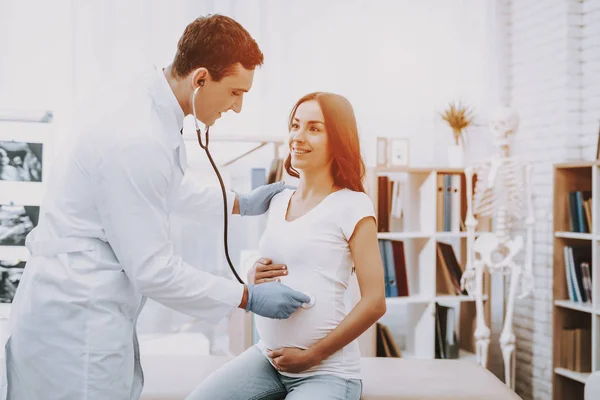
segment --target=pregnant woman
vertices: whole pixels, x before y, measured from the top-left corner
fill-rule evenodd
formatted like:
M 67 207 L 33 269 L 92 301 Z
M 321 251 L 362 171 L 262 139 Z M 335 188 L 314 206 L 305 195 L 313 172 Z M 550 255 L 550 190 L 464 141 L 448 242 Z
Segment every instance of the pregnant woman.
M 251 399 L 255 400 L 280 399 L 322 399 L 359 400 L 362 389 L 359 348 L 356 339 L 385 313 L 384 274 L 378 246 L 374 207 L 363 186 L 365 167 L 361 157 L 357 126 L 352 106 L 344 97 L 330 93 L 316 92 L 302 97 L 293 108 L 289 120 L 289 138 L 290 154 L 285 162 L 286 172 L 299 179 L 298 189 L 282 191 L 272 199 L 266 230 L 260 240 L 259 249 L 262 258 L 255 265 L 249 276 L 251 283 L 260 284 L 276 279 L 297 290 L 309 293 L 315 300 L 311 308 L 300 308 L 286 320 L 275 320 L 255 316 L 256 326 L 260 339 L 258 343 L 208 377 L 187 400 Z M 361 293 L 361 300 L 349 311 L 345 294 L 352 273 L 356 273 Z

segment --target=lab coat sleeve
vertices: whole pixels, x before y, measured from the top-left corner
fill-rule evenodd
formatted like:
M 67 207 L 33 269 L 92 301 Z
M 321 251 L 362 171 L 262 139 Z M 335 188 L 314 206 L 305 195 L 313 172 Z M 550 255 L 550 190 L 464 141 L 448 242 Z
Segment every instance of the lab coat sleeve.
M 192 180 L 188 178 L 184 178 L 176 196 L 172 209 L 173 213 L 182 218 L 196 220 L 210 225 L 219 226 L 223 224 L 223 196 L 220 187 L 202 187 Z M 234 192 L 226 190 L 228 216 L 231 217 L 236 196 Z
M 103 159 L 97 176 L 98 184 L 97 206 L 107 239 L 129 279 L 142 294 L 180 312 L 206 320 L 219 321 L 240 304 L 243 294 L 243 286 L 237 282 L 209 274 L 184 262 L 179 256 L 175 255 L 169 232 L 168 195 L 174 171 L 179 167 L 172 159 L 169 151 L 156 142 L 146 141 L 120 145 L 119 149 Z

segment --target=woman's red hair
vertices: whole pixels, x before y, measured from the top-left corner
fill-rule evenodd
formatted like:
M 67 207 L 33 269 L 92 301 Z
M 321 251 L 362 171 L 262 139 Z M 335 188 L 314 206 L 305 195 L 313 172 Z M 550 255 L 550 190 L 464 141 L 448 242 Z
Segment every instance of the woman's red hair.
M 314 92 L 300 98 L 291 111 L 287 129 L 291 131 L 293 121 L 298 106 L 304 102 L 313 100 L 318 102 L 324 117 L 325 126 L 328 136 L 330 150 L 332 158 L 331 171 L 334 181 L 337 186 L 359 192 L 365 192 L 363 181 L 365 174 L 365 166 L 361 156 L 360 144 L 357 125 L 353 107 L 345 97 L 336 94 L 324 92 Z M 290 176 L 298 178 L 300 174 L 291 166 L 291 155 L 287 156 L 284 164 L 286 171 Z

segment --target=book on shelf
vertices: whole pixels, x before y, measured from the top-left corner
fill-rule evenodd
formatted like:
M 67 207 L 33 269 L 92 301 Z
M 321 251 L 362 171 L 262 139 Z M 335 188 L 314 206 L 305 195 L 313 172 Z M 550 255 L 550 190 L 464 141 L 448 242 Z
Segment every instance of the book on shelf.
M 585 328 L 564 328 L 560 333 L 558 352 L 558 361 L 559 367 L 567 369 L 576 372 L 583 372 L 581 373 L 591 372 L 591 329 Z
M 393 338 L 389 329 L 387 326 L 381 323 L 376 323 L 376 357 L 390 357 L 401 358 L 402 354 L 400 349 Z
M 459 263 L 453 248 L 451 244 L 443 242 L 436 242 L 436 267 L 437 271 L 436 276 L 436 290 L 438 294 L 448 294 L 463 295 L 467 293 L 463 289 L 462 291 L 460 282 L 463 274 L 463 270 Z
M 378 176 L 377 197 L 378 232 L 389 232 L 392 228 L 392 219 L 397 220 L 401 225 L 403 214 L 404 181 L 397 179 L 391 179 L 387 176 Z
M 384 269 L 385 291 L 386 297 L 398 297 L 409 296 L 409 285 L 403 241 L 396 241 L 379 239 L 378 242 Z
M 590 268 L 592 257 L 592 250 L 590 245 L 586 245 L 570 246 L 564 246 L 563 250 L 564 258 L 564 266 L 568 297 L 571 302 L 592 304 L 592 273 Z
M 592 198 L 591 191 L 572 191 L 568 193 L 568 204 L 569 210 L 568 214 L 569 218 L 569 224 L 571 232 L 580 233 L 590 233 L 592 225 Z
M 440 359 L 455 359 L 459 357 L 459 344 L 455 328 L 455 308 L 443 306 L 436 303 L 435 320 L 436 329 L 435 332 L 435 358 Z
M 283 166 L 284 162 L 285 161 L 280 158 L 275 158 L 272 162 L 270 168 L 267 180 L 268 185 L 269 184 L 277 182 L 281 180 L 283 176 Z
M 463 208 L 462 205 L 462 176 L 454 174 L 437 174 L 437 191 L 436 230 L 442 232 L 458 232 L 465 229 L 462 221 Z

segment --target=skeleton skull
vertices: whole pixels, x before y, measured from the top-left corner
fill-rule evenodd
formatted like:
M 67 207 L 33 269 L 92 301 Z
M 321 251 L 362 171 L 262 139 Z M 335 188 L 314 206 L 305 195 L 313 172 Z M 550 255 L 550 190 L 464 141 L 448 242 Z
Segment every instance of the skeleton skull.
M 519 122 L 519 117 L 515 110 L 509 107 L 502 107 L 496 111 L 491 121 L 490 126 L 493 136 L 494 144 L 500 148 L 510 146 L 510 141 L 517 130 Z

